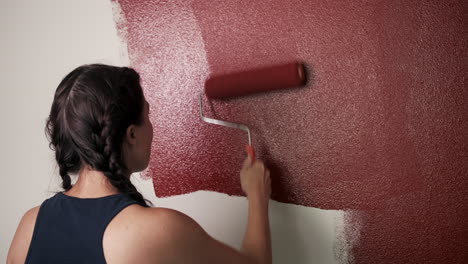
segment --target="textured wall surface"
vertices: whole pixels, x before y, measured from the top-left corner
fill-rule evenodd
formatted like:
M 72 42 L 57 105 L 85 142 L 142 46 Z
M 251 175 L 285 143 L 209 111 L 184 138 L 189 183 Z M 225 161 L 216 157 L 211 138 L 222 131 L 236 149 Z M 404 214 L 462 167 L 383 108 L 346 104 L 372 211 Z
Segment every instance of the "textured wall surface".
M 144 89 L 151 106 L 155 136 L 149 174 L 153 179 L 156 195 L 163 197 L 201 190 L 211 190 L 241 196 L 238 174 L 247 137 L 243 132 L 202 123 L 198 115 L 198 96 L 208 75 L 297 60 L 304 61 L 310 68 L 312 79 L 305 88 L 265 94 L 227 101 L 206 101 L 206 115 L 251 125 L 254 143 L 260 158 L 265 160 L 272 169 L 273 200 L 327 209 L 353 209 L 362 211 L 360 243 L 354 250 L 355 263 L 467 263 L 468 207 L 465 203 L 468 185 L 468 93 L 467 89 L 468 23 L 466 1 L 246 1 L 140 1 L 120 0 L 119 4 L 124 15 L 119 24 L 120 32 L 127 42 L 131 64 L 141 73 Z

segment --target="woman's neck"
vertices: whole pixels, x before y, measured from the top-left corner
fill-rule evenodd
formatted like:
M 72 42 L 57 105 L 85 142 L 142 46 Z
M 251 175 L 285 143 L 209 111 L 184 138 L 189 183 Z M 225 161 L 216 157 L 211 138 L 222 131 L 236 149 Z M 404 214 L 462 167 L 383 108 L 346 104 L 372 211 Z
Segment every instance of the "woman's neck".
M 89 166 L 85 166 L 78 172 L 78 179 L 71 189 L 64 193 L 67 195 L 80 198 L 97 198 L 120 193 L 109 181 L 102 171 L 92 170 Z

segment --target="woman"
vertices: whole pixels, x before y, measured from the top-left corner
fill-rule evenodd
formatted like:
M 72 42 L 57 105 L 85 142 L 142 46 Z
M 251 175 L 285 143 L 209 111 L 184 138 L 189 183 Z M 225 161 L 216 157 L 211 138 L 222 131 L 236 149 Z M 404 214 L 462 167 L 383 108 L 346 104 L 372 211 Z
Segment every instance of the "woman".
M 236 250 L 212 238 L 192 218 L 171 209 L 149 207 L 143 197 L 130 182 L 131 173 L 144 170 L 148 165 L 153 132 L 152 124 L 149 119 L 149 106 L 144 97 L 138 74 L 131 68 L 94 64 L 79 67 L 67 75 L 58 86 L 47 123 L 46 130 L 58 164 L 64 192 L 60 192 L 45 201 L 41 206 L 30 209 L 23 217 L 14 236 L 7 259 L 8 263 L 204 263 L 271 263 L 271 248 L 268 215 L 268 204 L 270 192 L 269 172 L 260 161 L 245 160 L 240 173 L 241 184 L 249 202 L 248 223 L 241 251 Z M 72 185 L 70 174 L 78 174 L 77 182 Z

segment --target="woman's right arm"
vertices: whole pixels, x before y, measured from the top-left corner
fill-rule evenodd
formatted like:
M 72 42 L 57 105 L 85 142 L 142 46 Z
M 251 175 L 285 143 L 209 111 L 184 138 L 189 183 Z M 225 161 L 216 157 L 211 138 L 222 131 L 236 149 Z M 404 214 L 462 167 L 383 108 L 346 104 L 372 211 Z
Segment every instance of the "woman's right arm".
M 270 193 L 270 183 L 269 172 L 264 166 L 262 162 L 256 160 L 254 164 L 247 158 L 244 163 L 240 174 L 242 187 L 248 198 L 248 222 L 241 250 L 237 250 L 216 240 L 207 234 L 193 219 L 182 213 L 170 209 L 154 210 L 159 223 L 159 230 L 165 230 L 159 233 L 158 238 L 157 254 L 159 260 L 170 260 L 169 263 L 237 263 L 270 264 L 272 261 L 270 235 L 268 216 L 268 205 Z M 161 240 L 166 241 L 165 245 L 161 247 Z
M 270 174 L 262 162 L 257 161 L 253 164 L 249 157 L 244 162 L 241 172 L 241 183 L 243 191 L 246 193 L 248 201 L 248 223 L 242 246 L 242 251 L 249 256 L 256 260 L 256 263 L 271 263 L 272 261 L 271 243 L 269 223 L 268 212 L 269 201 L 271 190 Z

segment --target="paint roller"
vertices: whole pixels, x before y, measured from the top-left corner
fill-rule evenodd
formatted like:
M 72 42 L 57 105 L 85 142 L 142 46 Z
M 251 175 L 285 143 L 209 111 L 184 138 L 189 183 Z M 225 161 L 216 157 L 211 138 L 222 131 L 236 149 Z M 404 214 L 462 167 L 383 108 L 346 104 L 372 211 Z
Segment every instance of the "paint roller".
M 290 63 L 238 72 L 214 76 L 209 77 L 205 82 L 204 92 L 208 98 L 215 99 L 238 97 L 258 93 L 289 88 L 298 87 L 306 84 L 307 81 L 305 67 L 302 63 L 296 62 Z M 242 130 L 248 133 L 248 143 L 246 150 L 253 163 L 255 159 L 255 152 L 252 143 L 251 133 L 249 127 L 243 124 L 230 122 L 228 121 L 215 119 L 204 116 L 203 111 L 203 103 L 202 96 L 203 92 L 199 93 L 200 116 L 203 121 L 208 123 Z

